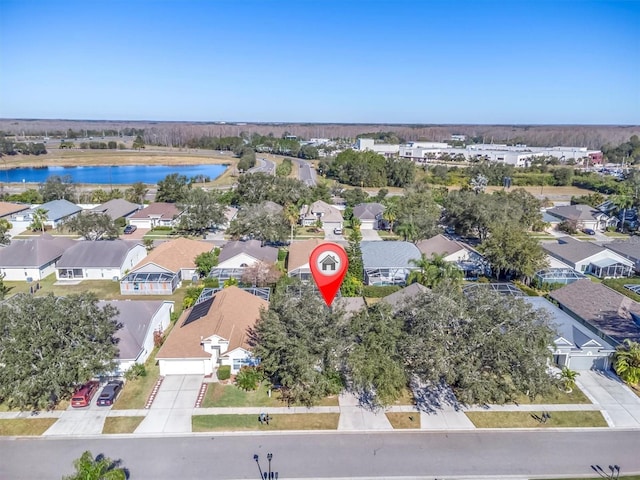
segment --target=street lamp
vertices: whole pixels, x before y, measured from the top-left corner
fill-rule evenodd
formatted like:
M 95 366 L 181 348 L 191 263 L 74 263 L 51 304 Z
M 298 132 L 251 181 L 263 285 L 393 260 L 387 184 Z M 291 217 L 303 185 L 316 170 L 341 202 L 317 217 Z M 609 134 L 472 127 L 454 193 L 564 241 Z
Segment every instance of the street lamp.
M 278 472 L 273 472 L 271 468 L 271 462 L 273 458 L 273 454 L 268 452 L 267 456 L 268 464 L 268 471 L 262 471 L 259 461 L 259 456 L 256 454 L 254 454 L 253 458 L 256 463 L 259 470 L 260 478 L 262 480 L 277 480 L 279 475 Z
M 609 469 L 611 472 L 610 479 L 612 480 L 616 480 L 619 478 L 620 468 L 618 465 L 609 465 Z

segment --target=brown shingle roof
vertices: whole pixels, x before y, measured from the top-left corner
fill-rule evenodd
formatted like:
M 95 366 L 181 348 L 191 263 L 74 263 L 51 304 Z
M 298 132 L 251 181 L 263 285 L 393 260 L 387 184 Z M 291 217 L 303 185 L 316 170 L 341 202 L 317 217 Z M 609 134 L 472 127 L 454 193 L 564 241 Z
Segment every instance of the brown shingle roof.
M 228 352 L 240 347 L 249 349 L 247 342 L 247 330 L 255 325 L 260 316 L 260 310 L 268 308 L 268 302 L 237 287 L 233 286 L 224 289 L 216 293 L 212 304 L 207 314 L 200 318 L 187 324 L 183 325 L 189 314 L 190 310 L 185 311 L 181 317 L 156 356 L 159 359 L 186 358 L 209 358 L 209 354 L 204 351 L 200 341 L 213 335 L 217 335 L 229 341 Z
M 0 202 L 0 217 L 8 216 L 21 211 L 27 210 L 30 208 L 29 205 L 11 203 L 9 202 Z
M 154 248 L 139 264 L 134 267 L 134 271 L 145 265 L 152 263 L 167 269 L 175 273 L 184 268 L 196 268 L 194 260 L 199 254 L 209 252 L 214 248 L 213 244 L 181 237 L 163 243 Z
M 289 246 L 288 264 L 287 268 L 289 273 L 290 272 L 308 263 L 310 254 L 316 246 L 325 243 L 329 243 L 325 239 L 311 239 L 299 242 L 294 242 Z
M 440 234 L 439 234 L 431 238 L 419 241 L 416 245 L 422 254 L 423 253 L 428 257 L 430 257 L 434 254 L 443 255 L 449 255 L 466 249 L 456 241 L 451 240 Z
M 176 217 L 182 212 L 172 203 L 165 203 L 159 202 L 150 204 L 145 208 L 141 209 L 129 217 L 135 219 L 146 219 L 151 217 L 167 219 L 172 219 Z
M 267 246 L 263 246 L 259 240 L 249 240 L 247 241 L 235 241 L 229 242 L 223 246 L 218 258 L 219 263 L 224 262 L 242 253 L 244 253 L 260 261 L 267 263 L 276 263 L 278 255 L 278 248 Z
M 640 317 L 640 304 L 602 284 L 593 282 L 588 279 L 582 279 L 552 292 L 548 295 L 560 304 L 615 341 L 620 343 L 626 338 L 640 342 L 640 327 L 634 320 L 633 315 Z

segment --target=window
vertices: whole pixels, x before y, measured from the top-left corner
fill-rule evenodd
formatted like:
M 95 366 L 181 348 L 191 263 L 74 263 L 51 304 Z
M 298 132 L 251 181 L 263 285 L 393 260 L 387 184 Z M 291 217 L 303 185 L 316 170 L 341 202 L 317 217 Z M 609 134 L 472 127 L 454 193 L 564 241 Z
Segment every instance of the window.
M 233 370 L 240 370 L 242 366 L 245 366 L 250 364 L 250 362 L 249 358 L 245 357 L 243 358 L 237 359 L 233 359 Z

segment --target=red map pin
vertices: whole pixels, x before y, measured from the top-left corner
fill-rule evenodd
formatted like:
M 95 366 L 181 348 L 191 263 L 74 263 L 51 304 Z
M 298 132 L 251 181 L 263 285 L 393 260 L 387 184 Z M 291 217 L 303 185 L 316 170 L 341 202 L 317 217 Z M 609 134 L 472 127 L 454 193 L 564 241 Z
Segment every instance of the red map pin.
M 309 262 L 310 269 L 315 282 L 325 301 L 328 307 L 331 305 L 342 283 L 348 268 L 348 258 L 346 252 L 343 247 L 335 243 L 324 243 L 317 246 L 310 255 Z

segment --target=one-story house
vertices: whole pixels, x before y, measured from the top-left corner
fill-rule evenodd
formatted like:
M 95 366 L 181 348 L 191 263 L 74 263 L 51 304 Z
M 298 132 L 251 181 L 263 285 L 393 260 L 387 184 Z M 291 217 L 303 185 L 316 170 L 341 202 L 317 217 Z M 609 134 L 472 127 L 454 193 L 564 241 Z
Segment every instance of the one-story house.
M 549 297 L 558 303 L 559 308 L 573 317 L 612 346 L 617 346 L 627 339 L 640 342 L 640 303 L 600 283 L 593 282 L 586 278 L 572 283 L 549 293 Z
M 404 304 L 406 302 L 424 295 L 430 290 L 421 284 L 416 282 L 409 285 L 393 293 L 382 298 L 380 302 L 390 305 L 393 310 L 396 311 L 401 308 Z
M 448 238 L 441 234 L 439 234 L 431 238 L 422 240 L 416 243 L 417 248 L 421 253 L 425 254 L 427 258 L 432 258 L 433 255 L 444 255 L 444 261 L 451 262 L 456 262 L 469 260 L 470 256 L 469 250 L 465 246 L 454 240 Z
M 142 208 L 142 206 L 123 199 L 113 199 L 91 209 L 93 213 L 105 214 L 115 221 L 120 218 L 127 218 Z
M 576 221 L 578 228 L 582 228 L 602 231 L 611 226 L 614 227 L 619 223 L 617 218 L 608 215 L 589 205 L 567 205 L 563 206 L 557 206 L 546 210 L 546 213 L 558 218 L 562 221 Z
M 25 204 L 22 204 L 7 202 L 0 201 L 0 218 L 5 218 L 11 221 L 11 217 L 17 215 L 21 212 L 25 212 L 25 211 L 29 210 L 30 206 Z
M 636 236 L 632 236 L 624 240 L 615 240 L 611 242 L 603 244 L 604 247 L 622 256 L 628 260 L 634 263 L 635 272 L 640 273 L 640 237 Z
M 581 273 L 591 274 L 601 278 L 615 278 L 632 276 L 634 268 L 634 263 L 613 251 L 591 242 L 578 240 L 569 236 L 559 238 L 552 242 L 542 242 L 542 247 L 548 254 L 550 268 L 559 268 L 570 267 Z
M 123 278 L 120 283 L 120 291 L 122 295 L 171 295 L 180 285 L 183 280 L 190 280 L 197 275 L 196 270 L 195 258 L 202 253 L 210 252 L 215 247 L 210 243 L 180 237 L 160 244 L 156 247 Z
M 276 264 L 278 257 L 278 249 L 270 246 L 263 246 L 260 240 L 249 240 L 247 241 L 232 241 L 225 244 L 222 248 L 218 257 L 218 265 L 212 269 L 209 276 L 217 279 L 222 282 L 230 278 L 241 279 L 245 269 L 259 262 L 267 264 Z
M 411 261 L 421 259 L 421 254 L 417 247 L 412 243 L 403 241 L 363 241 L 361 244 L 362 258 L 364 269 L 364 283 L 367 285 L 405 285 L 408 275 L 417 268 Z
M 72 218 L 82 211 L 81 207 L 65 199 L 61 199 L 59 200 L 54 200 L 32 208 L 27 213 L 27 218 L 31 223 L 33 220 L 35 211 L 41 209 L 46 211 L 46 218 L 45 225 L 52 228 L 56 228 L 66 221 Z
M 150 301 L 110 300 L 112 301 L 101 301 L 97 304 L 102 308 L 106 305 L 111 305 L 117 309 L 118 313 L 115 319 L 118 323 L 122 324 L 122 328 L 118 329 L 114 336 L 118 341 L 118 347 L 119 353 L 116 359 L 117 365 L 115 374 L 122 374 L 128 370 L 135 364 L 144 364 L 149 357 L 155 346 L 154 335 L 156 331 L 162 334 L 170 324 L 170 318 L 174 308 L 174 302 L 158 300 Z
M 356 205 L 353 209 L 353 216 L 359 219 L 361 224 L 359 228 L 367 230 L 375 229 L 376 230 L 380 228 L 381 222 L 383 222 L 382 216 L 386 206 L 376 202 L 370 202 L 368 203 L 363 203 Z
M 54 237 L 48 234 L 44 234 L 32 239 L 22 240 L 15 240 L 9 245 L 0 250 L 0 274 L 4 274 L 4 280 L 11 281 L 40 281 L 55 272 L 56 263 L 67 249 L 74 245 L 76 241 L 68 238 L 60 237 Z
M 289 247 L 289 251 L 287 259 L 287 272 L 289 277 L 294 277 L 306 282 L 312 279 L 311 271 L 309 265 L 309 257 L 314 249 L 319 245 L 327 242 L 326 240 L 315 238 L 302 241 L 294 241 Z
M 160 375 L 183 374 L 194 374 L 209 375 L 221 365 L 230 365 L 232 374 L 237 374 L 241 367 L 252 362 L 251 349 L 248 343 L 248 329 L 254 327 L 262 310 L 268 308 L 268 302 L 238 287 L 233 286 L 222 289 L 205 289 L 195 306 L 184 312 L 156 356 L 159 363 Z
M 157 227 L 175 227 L 177 218 L 181 215 L 182 211 L 173 203 L 156 202 L 151 204 L 128 217 L 128 223 L 139 228 L 150 229 Z
M 540 297 L 530 297 L 526 296 L 522 299 L 537 309 L 543 309 L 548 313 L 553 326 L 556 330 L 557 334 L 552 348 L 554 363 L 561 368 L 566 367 L 577 371 L 590 369 L 607 370 L 611 368 L 612 355 L 615 350 L 614 346 L 597 335 L 591 330 L 544 298 Z
M 321 200 L 319 200 L 310 205 L 303 205 L 300 211 L 300 222 L 302 226 L 314 226 L 319 219 L 322 223 L 323 228 L 330 229 L 342 228 L 343 224 L 343 216 L 339 209 Z
M 84 280 L 100 280 L 109 279 L 118 280 L 147 256 L 147 249 L 139 242 L 116 239 L 114 240 L 86 241 L 78 241 L 72 246 L 66 250 L 56 264 L 56 279 L 61 280 L 79 279 Z

